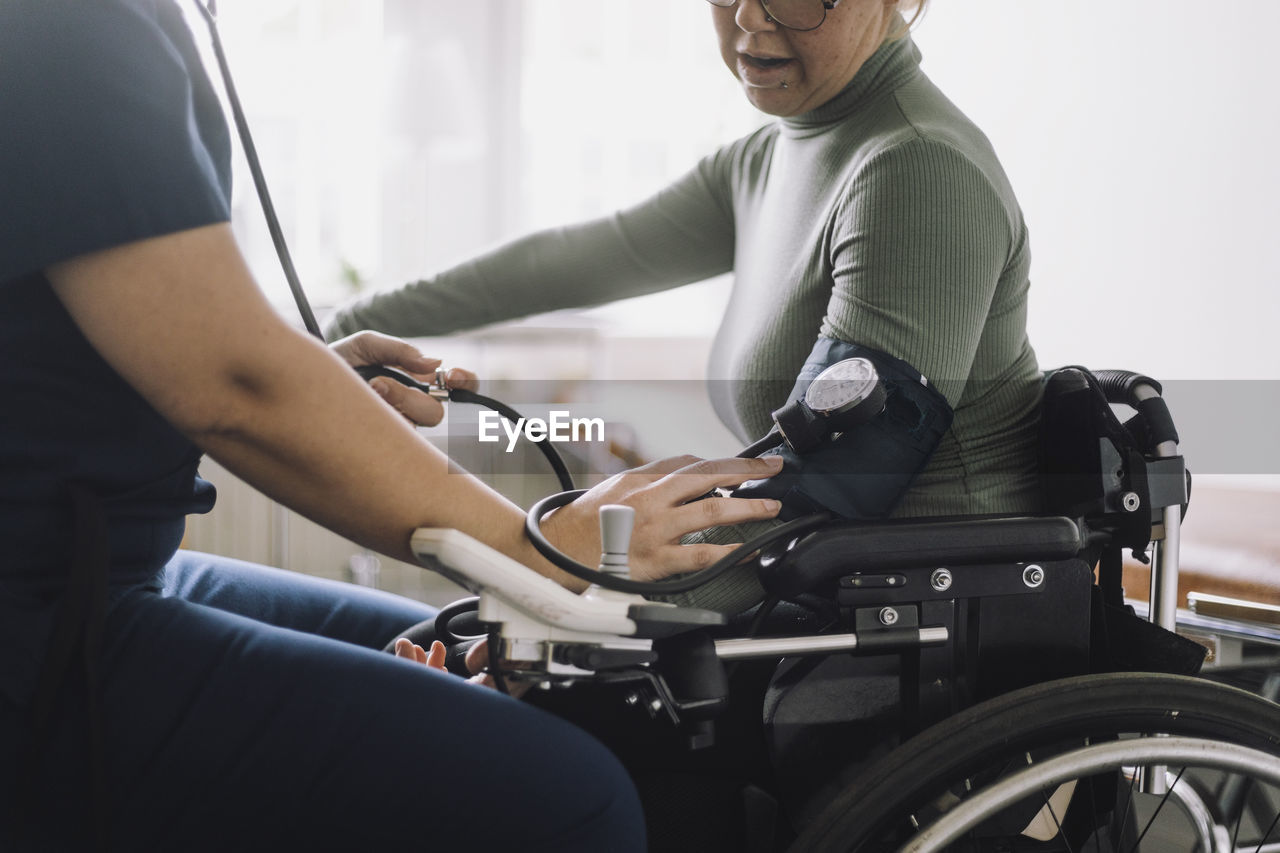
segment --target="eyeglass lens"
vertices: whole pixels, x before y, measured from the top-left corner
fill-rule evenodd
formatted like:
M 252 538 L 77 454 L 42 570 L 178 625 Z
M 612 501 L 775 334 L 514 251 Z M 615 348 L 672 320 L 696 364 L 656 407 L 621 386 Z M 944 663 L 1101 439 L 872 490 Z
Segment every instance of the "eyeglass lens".
M 823 0 L 761 0 L 763 7 L 768 15 L 779 24 L 790 29 L 803 30 L 815 29 L 823 23 L 826 17 L 827 7 Z M 708 0 L 714 5 L 725 7 L 733 6 L 738 0 Z
M 763 0 L 763 5 L 767 13 L 777 22 L 786 27 L 799 30 L 814 29 L 821 25 L 825 19 L 827 10 L 822 0 Z

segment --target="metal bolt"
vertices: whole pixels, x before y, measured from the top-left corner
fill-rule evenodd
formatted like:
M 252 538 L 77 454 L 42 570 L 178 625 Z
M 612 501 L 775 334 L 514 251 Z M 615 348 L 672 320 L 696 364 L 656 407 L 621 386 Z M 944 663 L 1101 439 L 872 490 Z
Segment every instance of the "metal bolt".
M 1141 505 L 1140 497 L 1135 492 L 1126 492 L 1122 498 L 1122 505 L 1125 511 L 1130 512 L 1136 511 Z
M 638 693 L 633 692 L 627 694 L 624 699 L 625 704 L 629 706 L 637 706 L 640 702 L 641 698 Z
M 1044 582 L 1044 570 L 1038 565 L 1032 564 L 1025 568 L 1022 576 L 1024 584 L 1029 588 L 1033 589 L 1038 587 Z
M 933 589 L 940 592 L 948 590 L 951 586 L 953 581 L 953 577 L 950 571 L 945 568 L 939 568 L 932 573 L 930 582 Z
M 890 626 L 896 623 L 899 619 L 899 615 L 896 609 L 889 607 L 883 607 L 878 614 L 881 623 L 886 626 Z

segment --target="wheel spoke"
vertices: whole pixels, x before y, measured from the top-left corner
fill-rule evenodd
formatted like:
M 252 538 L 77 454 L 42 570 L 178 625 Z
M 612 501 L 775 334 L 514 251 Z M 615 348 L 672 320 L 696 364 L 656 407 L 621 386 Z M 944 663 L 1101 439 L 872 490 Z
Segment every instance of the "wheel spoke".
M 1182 767 L 1179 771 L 1173 782 L 1167 786 L 1168 790 L 1161 799 L 1157 806 L 1136 840 L 1133 848 L 1129 853 L 1137 853 L 1143 840 L 1171 795 L 1174 787 L 1177 785 L 1186 769 L 1186 767 Z
M 1129 794 L 1125 801 L 1125 808 L 1117 824 L 1118 840 L 1122 840 L 1128 816 L 1134 801 L 1135 789 L 1139 772 L 1139 768 L 1134 768 L 1134 771 L 1129 781 Z
M 1230 849 L 1234 852 L 1237 848 L 1237 844 L 1240 828 L 1243 821 L 1244 808 L 1238 808 L 1235 819 L 1235 823 L 1231 839 L 1231 845 Z M 1251 784 L 1252 780 L 1246 780 L 1245 784 Z M 1263 839 L 1267 837 L 1264 834 Z
M 1091 820 L 1093 824 L 1093 840 L 1097 853 L 1102 853 L 1100 840 L 1098 835 L 1099 827 L 1099 822 L 1097 818 L 1095 807 L 1097 802 L 1093 776 L 1089 776 L 1086 780 L 1088 791 L 1088 807 L 1092 815 Z M 1085 744 L 1087 746 L 1089 742 L 1086 737 Z
M 1042 788 L 1040 792 L 1045 806 L 1048 810 L 1050 816 L 1053 820 L 1057 833 L 1062 839 L 1067 848 L 1067 853 L 1075 853 L 1063 830 L 1061 823 L 1051 802 L 1049 794 Z
M 1275 829 L 1278 823 L 1280 823 L 1280 812 L 1278 812 L 1276 816 L 1272 821 L 1270 825 L 1262 835 L 1257 847 L 1253 853 L 1260 853 L 1271 834 Z

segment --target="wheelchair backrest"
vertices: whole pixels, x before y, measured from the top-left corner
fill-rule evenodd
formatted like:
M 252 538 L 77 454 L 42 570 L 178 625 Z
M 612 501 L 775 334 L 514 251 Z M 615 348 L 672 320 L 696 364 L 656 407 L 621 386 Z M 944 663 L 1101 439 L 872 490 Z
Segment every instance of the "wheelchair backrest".
M 1161 523 L 1161 507 L 1185 501 L 1185 474 L 1180 457 L 1162 458 L 1158 450 L 1164 442 L 1177 442 L 1176 430 L 1155 381 L 1135 374 L 1107 371 L 1096 373 L 1073 365 L 1046 373 L 1041 413 L 1040 462 L 1043 509 L 1045 513 L 1085 519 L 1091 529 L 1109 533 L 1110 545 L 1144 551 L 1153 537 L 1152 526 Z M 1133 417 L 1121 423 L 1111 403 L 1130 404 L 1135 410 Z M 1132 399 L 1132 389 L 1140 383 L 1155 390 L 1156 395 L 1145 399 Z

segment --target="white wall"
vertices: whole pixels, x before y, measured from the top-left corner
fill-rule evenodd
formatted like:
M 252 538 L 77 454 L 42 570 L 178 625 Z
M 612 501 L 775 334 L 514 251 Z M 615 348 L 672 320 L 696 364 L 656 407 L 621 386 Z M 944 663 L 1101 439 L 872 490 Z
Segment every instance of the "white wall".
M 927 73 L 988 133 L 1009 173 L 1031 228 L 1033 262 L 1029 328 L 1043 367 L 1075 363 L 1140 370 L 1165 380 L 1167 398 L 1181 427 L 1183 451 L 1204 484 L 1280 489 L 1280 457 L 1273 426 L 1280 414 L 1280 381 L 1280 372 L 1280 100 L 1274 90 L 1280 71 L 1274 40 L 1280 29 L 1280 4 L 1268 0 L 1212 4 L 1182 0 L 964 0 L 936 0 L 916 36 Z
M 1182 379 L 1280 378 L 1276 323 L 1280 309 L 1280 99 L 1273 90 L 1280 76 L 1275 40 L 1280 28 L 1280 5 L 1272 0 L 1243 0 L 1222 4 L 1173 0 L 936 0 L 917 34 L 927 72 L 991 137 L 1014 183 L 1030 225 L 1033 251 L 1032 333 L 1043 364 L 1116 365 Z

